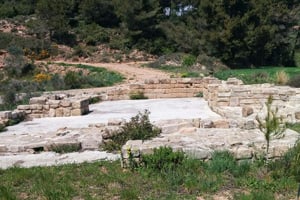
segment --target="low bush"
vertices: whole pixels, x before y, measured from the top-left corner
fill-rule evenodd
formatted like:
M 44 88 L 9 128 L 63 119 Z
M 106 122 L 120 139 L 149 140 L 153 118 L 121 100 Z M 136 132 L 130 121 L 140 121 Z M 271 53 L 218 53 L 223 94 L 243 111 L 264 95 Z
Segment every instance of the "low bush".
M 187 55 L 183 57 L 182 65 L 187 67 L 191 67 L 192 66 L 196 63 L 197 59 L 195 56 L 191 55 Z
M 217 151 L 212 154 L 212 158 L 210 162 L 208 162 L 207 166 L 207 170 L 211 172 L 212 173 L 222 173 L 226 171 L 230 173 L 236 177 L 244 176 L 245 175 L 250 171 L 250 163 L 246 162 L 246 161 L 239 163 L 238 164 L 236 160 L 234 157 L 230 152 L 226 151 Z
M 148 97 L 144 95 L 145 94 L 141 91 L 133 91 L 135 92 L 130 92 L 129 97 L 131 100 L 147 99 L 148 99 Z
M 139 112 L 136 116 L 132 117 L 130 121 L 125 123 L 126 124 L 122 125 L 120 131 L 119 131 L 112 136 L 110 141 L 105 143 L 104 147 L 102 147 L 106 150 L 111 151 L 121 150 L 121 147 L 129 140 L 144 140 L 152 138 L 160 134 L 161 130 L 152 124 L 151 123 L 149 117 L 150 112 L 147 110 L 145 110 L 144 113 Z
M 176 170 L 177 168 L 181 167 L 181 166 L 186 158 L 185 154 L 183 152 L 179 151 L 173 152 L 172 148 L 170 147 L 161 147 L 157 149 L 154 149 L 154 153 L 151 155 L 143 155 L 142 158 L 142 164 L 145 168 L 149 169 L 154 172 L 163 173 Z

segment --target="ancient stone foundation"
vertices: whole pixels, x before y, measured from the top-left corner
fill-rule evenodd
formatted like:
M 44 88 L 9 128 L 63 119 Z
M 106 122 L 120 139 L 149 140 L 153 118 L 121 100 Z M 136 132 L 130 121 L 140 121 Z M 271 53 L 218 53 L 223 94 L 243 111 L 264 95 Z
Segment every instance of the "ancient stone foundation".
M 27 117 L 31 118 L 54 117 L 61 117 L 78 116 L 89 113 L 89 98 L 83 98 L 69 97 L 66 95 L 59 96 L 57 95 L 53 95 L 49 96 L 35 97 L 30 99 L 29 105 L 18 105 L 17 110 L 21 111 L 26 113 Z

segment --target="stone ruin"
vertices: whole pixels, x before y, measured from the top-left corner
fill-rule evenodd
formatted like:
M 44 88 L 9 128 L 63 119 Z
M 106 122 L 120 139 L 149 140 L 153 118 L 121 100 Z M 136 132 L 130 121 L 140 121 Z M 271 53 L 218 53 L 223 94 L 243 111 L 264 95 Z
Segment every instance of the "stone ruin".
M 19 106 L 17 110 L 10 113 L 2 111 L 0 118 L 5 118 L 15 116 L 19 113 L 31 118 L 73 116 L 89 113 L 89 99 L 96 96 L 104 100 L 112 100 L 129 99 L 132 92 L 140 91 L 149 98 L 158 98 L 193 97 L 201 93 L 211 109 L 220 115 L 220 118 L 210 119 L 171 120 L 156 122 L 156 125 L 162 129 L 161 135 L 148 141 L 130 140 L 123 146 L 121 155 L 125 167 L 128 162 L 128 149 L 137 161 L 142 154 L 152 153 L 154 148 L 162 146 L 169 146 L 176 150 L 182 150 L 187 154 L 203 160 L 210 159 L 211 153 L 216 150 L 228 150 L 234 154 L 237 159 L 255 159 L 265 152 L 266 144 L 263 134 L 257 128 L 256 116 L 264 116 L 266 111 L 265 104 L 268 97 L 272 94 L 274 101 L 274 106 L 279 108 L 279 115 L 287 122 L 295 123 L 300 121 L 300 89 L 268 84 L 244 85 L 240 80 L 233 78 L 223 81 L 210 77 L 204 78 L 194 78 L 147 80 L 143 82 L 95 90 L 84 90 L 85 95 L 76 95 L 76 91 L 66 91 L 64 95 L 55 94 L 32 98 L 29 105 Z M 97 124 L 91 125 L 85 129 L 76 130 L 65 128 L 49 135 L 32 142 L 31 144 L 21 144 L 17 147 L 13 145 L 9 147 L 0 145 L 0 153 L 35 152 L 35 149 L 51 150 L 51 145 L 77 144 L 80 150 L 101 150 L 101 144 L 110 138 L 110 135 L 114 133 L 122 123 L 118 122 L 108 122 L 108 124 Z M 299 134 L 291 130 L 287 130 L 284 138 L 272 140 L 270 144 L 270 158 L 275 158 L 280 156 L 293 146 L 299 138 Z

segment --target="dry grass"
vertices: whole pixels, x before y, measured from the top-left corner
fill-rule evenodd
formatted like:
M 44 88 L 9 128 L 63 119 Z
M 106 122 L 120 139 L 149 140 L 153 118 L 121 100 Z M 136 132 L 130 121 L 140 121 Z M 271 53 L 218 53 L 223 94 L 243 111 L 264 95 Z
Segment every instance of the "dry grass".
M 280 85 L 285 85 L 287 84 L 289 80 L 289 76 L 285 71 L 281 70 L 282 71 L 278 71 L 276 74 L 276 83 Z

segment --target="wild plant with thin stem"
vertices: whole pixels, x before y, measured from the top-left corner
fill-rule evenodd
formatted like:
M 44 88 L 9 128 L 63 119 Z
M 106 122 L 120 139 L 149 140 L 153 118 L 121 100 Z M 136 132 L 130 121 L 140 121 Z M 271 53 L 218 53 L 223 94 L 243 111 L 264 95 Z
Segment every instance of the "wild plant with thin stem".
M 268 98 L 267 102 L 265 103 L 267 108 L 267 113 L 265 117 L 266 118 L 260 119 L 257 115 L 256 119 L 259 125 L 260 126 L 258 126 L 260 130 L 264 135 L 265 139 L 267 143 L 266 152 L 266 158 L 268 161 L 269 148 L 270 142 L 272 138 L 279 138 L 284 136 L 284 131 L 286 130 L 286 126 L 285 125 L 282 121 L 282 118 L 278 116 L 277 117 L 278 109 L 277 107 L 275 110 L 272 109 L 273 97 L 270 95 Z

